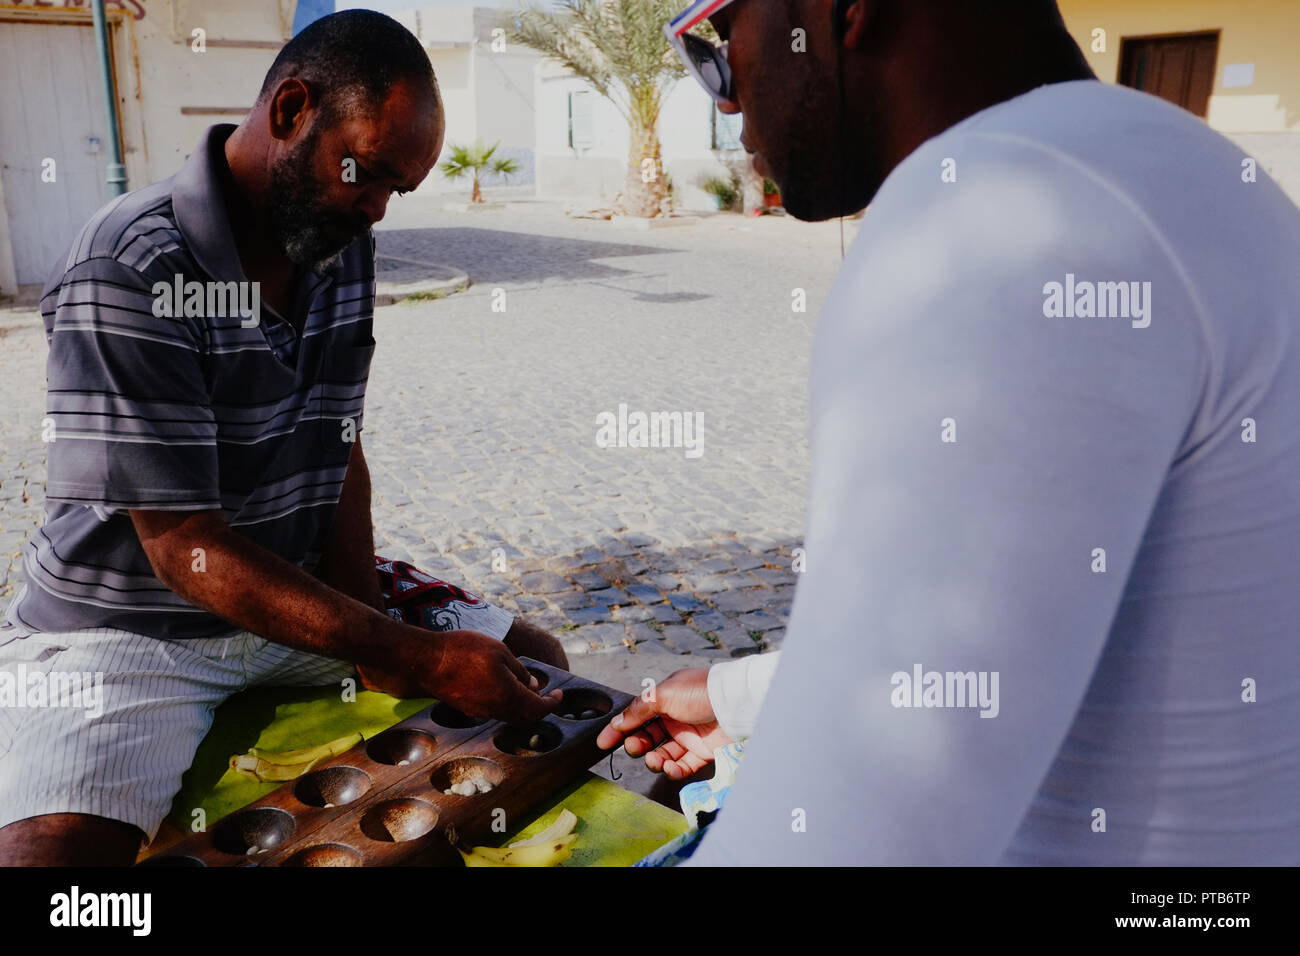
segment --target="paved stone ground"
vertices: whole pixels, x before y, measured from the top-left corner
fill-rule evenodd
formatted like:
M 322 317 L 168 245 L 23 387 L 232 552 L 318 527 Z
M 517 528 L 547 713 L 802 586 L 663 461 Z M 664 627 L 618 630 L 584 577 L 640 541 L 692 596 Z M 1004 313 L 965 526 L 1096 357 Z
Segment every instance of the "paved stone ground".
M 707 662 L 780 645 L 794 587 L 790 552 L 800 544 L 806 488 L 806 375 L 812 323 L 839 262 L 839 225 L 721 216 L 690 226 L 631 232 L 600 222 L 566 220 L 544 206 L 513 204 L 504 213 L 410 214 L 397 200 L 379 242 L 381 253 L 454 264 L 468 272 L 475 286 L 449 300 L 388 308 L 377 323 L 378 346 L 368 403 L 365 442 L 374 475 L 377 523 L 384 550 L 468 582 L 502 605 L 558 632 L 579 671 L 597 664 L 577 657 L 608 653 L 663 657 L 675 669 L 688 657 Z M 623 403 L 631 410 L 701 412 L 704 421 L 702 456 L 688 459 L 683 448 L 599 448 L 596 415 Z M 796 287 L 807 291 L 808 312 L 791 310 Z
M 5 601 L 18 590 L 22 577 L 20 554 L 27 536 L 40 523 L 45 481 L 45 447 L 40 439 L 45 397 L 44 361 L 48 350 L 39 323 L 30 316 L 16 313 L 0 313 L 0 408 L 0 601 Z
M 379 309 L 363 440 L 373 473 L 378 550 L 454 580 L 559 635 L 576 671 L 631 692 L 674 671 L 780 646 L 795 586 L 791 552 L 801 541 L 807 483 L 806 384 L 812 326 L 840 260 L 840 226 L 720 215 L 689 226 L 629 232 L 607 222 L 566 219 L 548 204 L 512 203 L 499 212 L 449 213 L 411 198 L 394 200 L 379 237 L 379 254 L 400 257 L 404 277 L 412 260 L 445 263 L 469 272 L 471 289 L 439 301 L 405 302 Z M 40 439 L 46 346 L 32 315 L 0 316 L 0 598 L 14 594 L 22 576 L 18 553 L 41 514 L 45 451 Z M 630 411 L 703 413 L 702 455 L 688 459 L 683 448 L 598 447 L 597 414 L 623 405 Z M 807 312 L 791 310 L 795 289 L 806 291 Z

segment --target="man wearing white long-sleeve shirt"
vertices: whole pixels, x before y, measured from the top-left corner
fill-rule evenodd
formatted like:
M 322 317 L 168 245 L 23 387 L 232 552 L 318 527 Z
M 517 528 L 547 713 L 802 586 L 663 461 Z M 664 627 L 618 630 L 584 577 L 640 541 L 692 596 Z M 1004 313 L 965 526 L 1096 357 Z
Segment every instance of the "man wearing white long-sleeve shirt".
M 1300 288 L 1300 213 L 1248 155 L 1190 115 L 1148 95 L 1096 83 L 1051 3 L 737 0 L 705 8 L 728 47 L 725 65 L 686 41 L 724 109 L 745 110 L 747 138 L 797 217 L 817 220 L 872 205 L 819 321 L 811 371 L 812 476 L 803 574 L 779 662 L 758 658 L 673 676 L 602 737 L 608 747 L 622 734 L 651 767 L 681 777 L 704 766 L 711 748 L 758 715 L 734 789 L 692 861 L 713 864 L 1300 864 Z M 790 55 L 791 29 L 806 30 L 808 55 Z

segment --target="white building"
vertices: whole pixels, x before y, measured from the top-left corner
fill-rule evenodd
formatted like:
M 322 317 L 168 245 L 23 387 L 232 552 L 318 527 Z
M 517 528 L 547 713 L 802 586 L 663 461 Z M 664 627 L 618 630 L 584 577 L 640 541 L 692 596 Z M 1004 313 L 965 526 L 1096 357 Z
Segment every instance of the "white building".
M 536 84 L 537 193 L 541 198 L 578 199 L 595 204 L 611 200 L 624 186 L 630 142 L 629 126 L 616 106 L 554 61 L 544 61 L 538 66 Z M 710 209 L 712 199 L 699 187 L 704 178 L 729 178 L 729 163 L 741 168 L 747 156 L 739 144 L 741 117 L 719 113 L 708 95 L 692 80 L 686 78 L 671 87 L 662 105 L 659 126 L 662 159 L 679 209 Z
M 89 0 L 0 0 L 0 65 L 6 84 L 0 103 L 0 297 L 12 294 L 18 284 L 43 283 L 68 243 L 92 213 L 111 198 L 105 180 L 108 149 L 107 125 Z M 128 188 L 138 188 L 176 173 L 206 127 L 217 122 L 239 122 L 251 105 L 278 50 L 291 37 L 296 0 L 106 0 L 111 56 Z M 202 50 L 193 31 L 202 30 Z
M 447 122 L 443 159 L 453 145 L 500 144 L 495 156 L 515 159 L 520 171 L 504 180 L 514 187 L 534 184 L 534 73 L 542 58 L 533 51 L 509 42 L 501 8 L 465 6 L 416 8 L 393 15 L 418 37 L 430 56 L 443 98 Z M 421 187 L 421 191 L 447 189 L 465 190 L 465 182 L 448 183 L 436 169 Z M 484 185 L 501 181 L 485 176 Z
M 8 85 L 0 102 L 0 296 L 12 295 L 19 284 L 42 284 L 78 228 L 111 197 L 104 178 L 110 149 L 89 0 L 0 0 L 0 67 Z M 618 111 L 584 83 L 530 49 L 509 41 L 508 9 L 466 6 L 416 8 L 396 16 L 421 40 L 439 77 L 448 119 L 447 144 L 500 143 L 498 154 L 515 159 L 521 170 L 506 181 L 512 186 L 535 186 L 538 198 L 606 203 L 622 189 L 628 146 L 628 130 Z M 292 35 L 297 0 L 106 0 L 111 60 L 128 188 L 136 189 L 176 173 L 207 125 L 240 121 L 247 112 L 276 53 Z M 709 208 L 710 199 L 698 186 L 701 176 L 728 176 L 723 161 L 744 159 L 737 142 L 739 118 L 721 117 L 694 82 L 678 82 L 666 99 L 660 123 L 663 159 L 680 208 Z M 421 190 L 464 190 L 465 183 L 449 183 L 435 170 Z
M 623 187 L 629 144 L 628 126 L 615 106 L 556 62 L 510 40 L 509 8 L 463 6 L 422 7 L 394 15 L 420 39 L 429 53 L 443 94 L 448 123 L 446 144 L 501 143 L 497 155 L 515 158 L 521 171 L 506 181 L 513 186 L 534 185 L 537 198 L 598 205 L 609 202 Z M 680 209 L 708 209 L 712 201 L 698 186 L 704 176 L 729 176 L 725 162 L 743 163 L 745 155 L 739 146 L 740 118 L 717 113 L 709 97 L 692 80 L 676 83 L 665 102 L 660 121 L 662 155 Z M 421 190 L 464 189 L 463 183 L 450 186 L 436 173 Z M 484 186 L 495 184 L 489 176 Z

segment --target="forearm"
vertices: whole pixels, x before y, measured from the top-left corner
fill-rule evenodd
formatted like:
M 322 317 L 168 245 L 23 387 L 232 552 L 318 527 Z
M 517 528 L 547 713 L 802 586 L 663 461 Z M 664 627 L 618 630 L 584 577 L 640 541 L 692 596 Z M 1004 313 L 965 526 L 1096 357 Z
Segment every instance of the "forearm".
M 412 637 L 404 626 L 379 611 L 335 589 L 229 528 L 219 517 L 205 511 L 156 534 L 141 533 L 142 541 L 160 580 L 184 600 L 268 640 L 297 649 L 391 671 L 403 670 L 405 645 Z M 195 570 L 194 549 L 202 549 L 202 571 Z M 420 638 L 436 640 L 438 635 L 419 632 Z
M 383 598 L 375 568 L 373 528 L 371 509 L 371 487 L 368 467 L 359 438 L 353 448 L 340 498 L 322 559 L 316 570 L 316 577 L 331 588 L 380 611 L 384 609 Z

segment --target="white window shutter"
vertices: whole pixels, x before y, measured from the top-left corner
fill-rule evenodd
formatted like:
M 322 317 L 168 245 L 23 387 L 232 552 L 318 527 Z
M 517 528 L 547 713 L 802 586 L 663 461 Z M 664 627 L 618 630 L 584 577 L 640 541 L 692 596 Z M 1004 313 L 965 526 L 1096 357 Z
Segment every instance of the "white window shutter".
M 577 91 L 569 93 L 569 144 L 573 149 L 588 150 L 595 146 L 595 95 L 589 91 Z
M 740 137 L 743 129 L 743 114 L 725 114 L 718 110 L 715 104 L 710 103 L 712 114 L 712 148 L 718 150 L 737 150 L 743 148 L 740 141 Z

